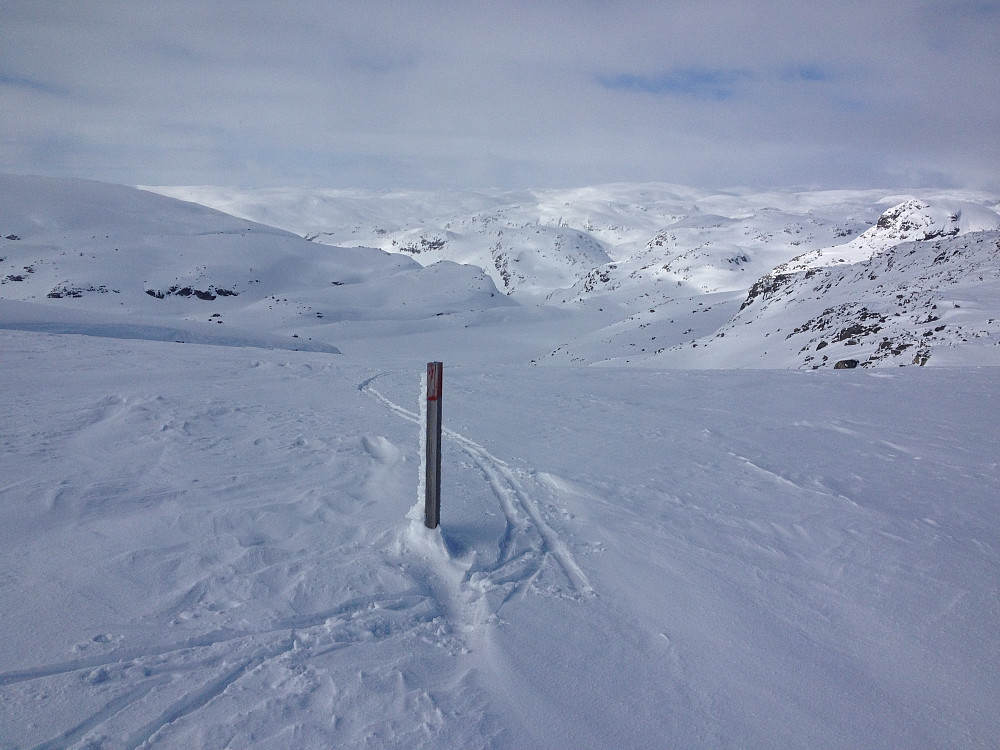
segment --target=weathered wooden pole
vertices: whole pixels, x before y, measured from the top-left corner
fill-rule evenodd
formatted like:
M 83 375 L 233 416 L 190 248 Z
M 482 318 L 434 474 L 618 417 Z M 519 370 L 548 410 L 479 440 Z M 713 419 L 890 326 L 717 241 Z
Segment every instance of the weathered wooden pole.
M 425 479 L 425 525 L 433 530 L 439 525 L 440 513 L 441 464 L 442 404 L 443 364 L 439 362 L 427 363 L 426 456 Z

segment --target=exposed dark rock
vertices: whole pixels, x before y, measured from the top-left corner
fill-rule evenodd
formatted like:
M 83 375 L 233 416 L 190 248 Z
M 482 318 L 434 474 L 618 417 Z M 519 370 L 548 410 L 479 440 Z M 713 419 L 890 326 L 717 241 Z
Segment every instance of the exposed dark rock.
M 399 246 L 400 251 L 415 255 L 423 252 L 430 251 L 441 250 L 446 245 L 446 240 L 438 237 L 429 239 L 425 237 L 420 237 L 419 244 L 413 243 Z
M 118 290 L 110 290 L 105 285 L 96 286 L 90 285 L 86 287 L 73 287 L 62 284 L 52 289 L 47 295 L 48 298 L 80 298 L 86 292 L 106 294 L 113 291 L 118 294 Z
M 853 369 L 858 367 L 859 361 L 856 359 L 845 359 L 839 361 L 834 364 L 834 369 Z
M 57 287 L 47 294 L 47 298 L 78 298 L 82 297 L 82 292 L 78 290 L 73 290 Z
M 764 276 L 752 285 L 748 293 L 747 299 L 742 304 L 740 310 L 744 309 L 752 303 L 756 298 L 771 295 L 783 286 L 787 285 L 793 279 L 793 274 L 779 274 Z
M 238 292 L 232 290 L 217 288 L 211 286 L 206 290 L 195 289 L 189 286 L 181 287 L 178 285 L 174 285 L 165 292 L 159 290 L 149 289 L 145 290 L 146 294 L 158 299 L 163 299 L 168 296 L 173 296 L 188 297 L 193 296 L 205 301 L 213 301 L 219 296 L 225 297 L 232 296 L 238 296 Z

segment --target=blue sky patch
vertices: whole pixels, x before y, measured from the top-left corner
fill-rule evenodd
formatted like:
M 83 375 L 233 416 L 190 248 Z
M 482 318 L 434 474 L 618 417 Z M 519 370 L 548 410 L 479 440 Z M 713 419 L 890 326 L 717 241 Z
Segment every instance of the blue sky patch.
M 37 80 L 16 76 L 11 76 L 0 72 L 0 86 L 7 86 L 32 91 L 37 93 L 52 94 L 60 94 L 63 92 L 57 88 Z
M 649 76 L 625 74 L 600 79 L 600 84 L 607 88 L 643 93 L 660 94 L 718 100 L 729 99 L 736 95 L 740 85 L 755 78 L 750 71 L 743 69 L 727 70 L 689 67 L 677 69 L 661 75 Z
M 819 65 L 814 63 L 807 63 L 805 64 L 791 65 L 782 70 L 781 76 L 782 80 L 789 81 L 799 80 L 809 82 L 823 82 L 832 80 L 833 74 Z

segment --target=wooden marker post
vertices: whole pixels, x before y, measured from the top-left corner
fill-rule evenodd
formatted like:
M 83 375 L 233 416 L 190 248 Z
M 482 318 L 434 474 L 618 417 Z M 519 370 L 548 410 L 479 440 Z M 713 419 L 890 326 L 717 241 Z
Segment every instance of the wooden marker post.
M 441 465 L 442 407 L 442 394 L 443 364 L 439 362 L 427 363 L 427 385 L 426 456 L 425 483 L 425 526 L 432 529 L 439 525 L 440 509 Z

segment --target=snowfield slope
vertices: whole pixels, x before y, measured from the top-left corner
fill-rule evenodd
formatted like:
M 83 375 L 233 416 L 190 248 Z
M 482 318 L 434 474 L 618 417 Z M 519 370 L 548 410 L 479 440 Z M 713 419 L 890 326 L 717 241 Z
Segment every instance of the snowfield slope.
M 427 265 L 377 249 L 340 249 L 160 196 L 95 183 L 0 177 L 0 446 L 0 748 L 330 748 L 992 747 L 1000 733 L 1000 675 L 999 370 L 992 361 L 997 233 L 986 225 L 901 237 L 864 259 L 783 271 L 741 288 L 688 285 L 680 296 L 645 297 L 596 286 L 575 302 L 504 293 L 479 268 L 443 261 Z M 664 204 L 697 198 L 723 234 L 768 206 L 842 215 L 879 208 L 838 242 L 851 243 L 909 197 L 880 204 L 869 195 L 697 196 L 663 188 Z M 435 358 L 445 361 L 442 526 L 423 528 L 418 497 L 420 373 Z M 669 353 L 641 352 L 651 338 L 703 341 L 669 355 L 690 368 L 703 353 L 746 363 L 766 340 L 772 369 L 656 369 Z M 571 228 L 614 195 L 616 223 L 629 214 L 633 189 L 579 191 L 574 205 L 548 204 Z M 661 217 L 599 235 L 611 263 L 633 257 L 663 228 Z M 928 366 L 810 370 L 824 354 L 879 353 L 883 337 L 891 342 L 882 364 L 905 362 L 929 346 Z M 487 211 L 486 198 L 466 195 L 452 215 Z M 829 300 L 866 305 L 842 309 L 823 318 Z
M 819 368 L 844 363 L 852 367 L 941 364 L 1000 364 L 1000 215 L 979 206 L 906 201 L 883 214 L 875 226 L 847 245 L 811 252 L 783 264 L 756 282 L 732 319 L 709 336 L 653 353 L 657 366 Z
M 0 175 L 0 303 L 6 325 L 105 325 L 105 330 L 156 338 L 176 336 L 185 341 L 231 341 L 286 348 L 334 350 L 335 346 L 317 326 L 337 320 L 426 318 L 445 313 L 487 309 L 510 304 L 478 269 L 449 262 L 426 267 L 406 258 L 369 248 L 335 248 L 308 242 L 288 232 L 249 222 L 200 206 L 125 187 L 79 181 Z

